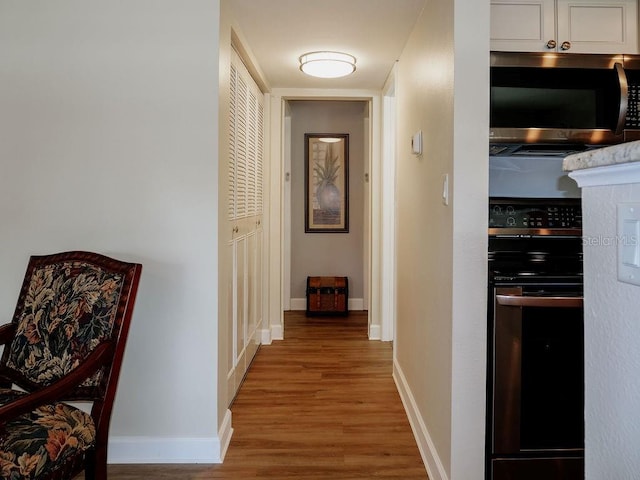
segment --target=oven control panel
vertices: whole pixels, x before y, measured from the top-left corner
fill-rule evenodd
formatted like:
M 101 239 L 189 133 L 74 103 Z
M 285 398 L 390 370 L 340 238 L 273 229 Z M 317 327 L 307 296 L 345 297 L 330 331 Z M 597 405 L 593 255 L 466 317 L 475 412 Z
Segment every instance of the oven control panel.
M 518 199 L 491 199 L 489 205 L 489 229 L 582 229 L 582 216 L 580 200 L 546 202 L 534 200 L 529 201 Z

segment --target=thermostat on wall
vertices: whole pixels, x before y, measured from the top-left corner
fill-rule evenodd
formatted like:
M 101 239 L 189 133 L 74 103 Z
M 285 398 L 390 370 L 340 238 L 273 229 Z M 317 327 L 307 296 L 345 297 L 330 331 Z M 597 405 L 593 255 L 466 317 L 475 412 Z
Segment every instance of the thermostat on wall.
M 421 155 L 422 153 L 422 132 L 421 130 L 417 132 L 412 136 L 411 144 L 412 148 L 412 150 L 413 154 L 417 155 Z

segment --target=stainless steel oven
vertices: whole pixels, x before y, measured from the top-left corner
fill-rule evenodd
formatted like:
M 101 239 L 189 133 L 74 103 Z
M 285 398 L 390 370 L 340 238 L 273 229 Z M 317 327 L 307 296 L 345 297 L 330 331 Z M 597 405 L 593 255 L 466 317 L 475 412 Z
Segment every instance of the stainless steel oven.
M 487 478 L 491 480 L 582 480 L 584 472 L 584 380 L 581 212 L 579 199 L 539 199 L 491 198 L 490 203 L 489 228 L 489 292 L 488 321 L 489 343 L 487 403 Z

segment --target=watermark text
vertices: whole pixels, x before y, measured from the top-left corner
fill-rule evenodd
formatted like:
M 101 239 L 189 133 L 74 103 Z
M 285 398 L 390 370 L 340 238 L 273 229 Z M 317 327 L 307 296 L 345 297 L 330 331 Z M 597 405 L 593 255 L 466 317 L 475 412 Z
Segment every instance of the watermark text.
M 637 246 L 639 241 L 638 237 L 634 235 L 627 235 L 609 236 L 600 235 L 596 236 L 583 236 L 582 241 L 583 246 L 596 247 L 619 246 L 617 245 L 628 246 Z

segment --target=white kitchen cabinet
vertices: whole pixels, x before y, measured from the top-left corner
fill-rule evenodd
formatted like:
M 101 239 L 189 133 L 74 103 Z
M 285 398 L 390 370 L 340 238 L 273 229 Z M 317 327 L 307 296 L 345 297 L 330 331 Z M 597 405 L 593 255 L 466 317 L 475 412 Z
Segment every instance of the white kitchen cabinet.
M 565 53 L 638 53 L 637 0 L 491 0 L 491 50 L 498 51 L 560 52 Z
M 498 51 L 539 51 L 548 50 L 546 46 L 547 41 L 555 39 L 555 29 L 556 19 L 555 0 L 491 0 L 491 50 Z

